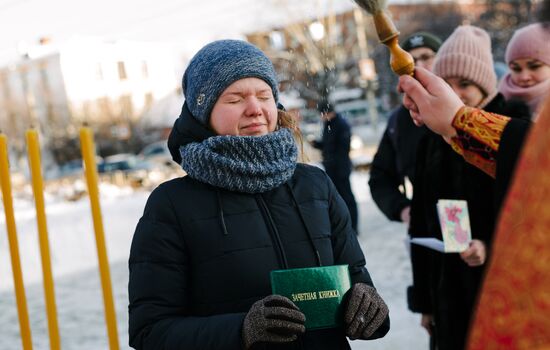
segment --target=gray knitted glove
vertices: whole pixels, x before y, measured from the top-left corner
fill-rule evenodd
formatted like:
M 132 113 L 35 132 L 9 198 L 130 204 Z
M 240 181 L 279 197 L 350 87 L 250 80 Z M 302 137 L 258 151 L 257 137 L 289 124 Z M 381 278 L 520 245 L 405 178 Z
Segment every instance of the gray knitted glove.
M 373 287 L 363 283 L 356 283 L 352 288 L 345 312 L 344 318 L 346 326 L 346 335 L 351 339 L 367 339 L 382 325 L 387 316 L 389 311 L 386 304 Z
M 243 324 L 242 336 L 245 349 L 250 349 L 254 344 L 262 342 L 269 343 L 282 343 L 295 341 L 300 333 L 305 333 L 305 316 L 291 300 L 285 297 L 278 295 L 270 295 L 254 303 L 245 317 Z

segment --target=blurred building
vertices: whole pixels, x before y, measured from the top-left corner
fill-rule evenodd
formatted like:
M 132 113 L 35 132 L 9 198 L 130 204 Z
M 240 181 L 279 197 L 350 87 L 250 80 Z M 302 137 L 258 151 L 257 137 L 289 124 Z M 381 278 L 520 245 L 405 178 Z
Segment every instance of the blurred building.
M 37 126 L 51 149 L 57 162 L 72 158 L 65 148 L 77 138 L 78 128 L 85 123 L 93 127 L 98 135 L 98 146 L 103 149 L 114 148 L 110 153 L 115 153 L 124 142 L 132 142 L 138 120 L 142 114 L 153 106 L 156 101 L 174 93 L 178 85 L 172 53 L 170 47 L 158 44 L 131 42 L 106 42 L 93 38 L 77 38 L 59 45 L 53 45 L 43 38 L 39 46 L 21 49 L 21 58 L 7 66 L 0 68 L 0 129 L 6 133 L 17 149 L 22 149 L 24 130 L 32 125 Z
M 273 61 L 278 73 L 282 91 L 289 91 L 296 90 L 301 98 L 307 102 L 309 108 L 314 108 L 319 99 L 326 98 L 336 88 L 357 88 L 363 85 L 358 63 L 363 57 L 369 55 L 367 44 L 367 31 L 370 41 L 374 43 L 376 33 L 372 29 L 363 25 L 363 11 L 358 9 L 337 13 L 330 13 L 326 16 L 321 18 L 305 19 L 295 23 L 265 31 L 255 32 L 247 34 L 247 40 L 264 50 Z M 371 79 L 377 79 L 375 73 Z
M 388 49 L 380 44 L 370 15 L 356 7 L 345 11 L 329 13 L 319 18 L 306 18 L 266 30 L 247 33 L 247 39 L 264 50 L 274 63 L 280 79 L 282 91 L 296 90 L 301 98 L 307 101 L 307 108 L 313 109 L 319 98 L 329 96 L 338 89 L 350 95 L 359 89 L 363 89 L 363 94 L 354 101 L 348 101 L 352 110 L 368 111 L 369 117 L 364 116 L 364 120 L 375 121 L 375 114 L 378 109 L 387 110 L 399 103 L 400 99 L 396 91 L 397 77 L 390 69 Z M 470 23 L 484 28 L 491 34 L 495 59 L 502 59 L 506 44 L 515 29 L 531 20 L 533 10 L 540 0 L 503 0 L 417 1 L 405 0 L 392 3 L 388 7 L 396 26 L 401 33 L 401 40 L 417 31 L 427 31 L 438 34 L 442 39 L 446 39 L 458 25 Z

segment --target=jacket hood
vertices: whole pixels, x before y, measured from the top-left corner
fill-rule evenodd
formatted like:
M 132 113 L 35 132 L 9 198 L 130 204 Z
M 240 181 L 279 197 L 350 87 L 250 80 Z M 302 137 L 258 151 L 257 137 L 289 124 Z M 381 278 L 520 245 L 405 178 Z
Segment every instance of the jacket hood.
M 216 135 L 213 131 L 193 117 L 187 105 L 186 101 L 182 107 L 180 115 L 176 120 L 168 138 L 168 148 L 173 160 L 180 165 L 182 160 L 179 150 L 181 146 L 184 146 L 190 143 L 197 142 L 201 142 L 208 138 Z

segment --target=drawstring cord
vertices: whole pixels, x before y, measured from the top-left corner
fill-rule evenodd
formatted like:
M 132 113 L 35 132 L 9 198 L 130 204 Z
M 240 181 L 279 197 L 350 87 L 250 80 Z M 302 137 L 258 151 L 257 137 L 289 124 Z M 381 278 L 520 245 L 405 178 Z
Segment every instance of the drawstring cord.
M 301 209 L 296 198 L 292 189 L 288 183 L 286 183 L 286 185 L 289 191 L 299 214 L 301 220 L 305 228 L 312 248 L 317 261 L 317 265 L 320 266 L 318 267 L 323 266 L 319 252 L 314 242 L 313 237 L 309 228 L 305 220 Z
M 288 269 L 289 267 L 286 255 L 283 244 L 280 237 L 280 234 L 274 221 L 272 217 L 268 207 L 261 193 L 256 194 L 256 199 L 259 206 L 263 212 L 265 216 L 265 220 L 267 220 L 266 224 L 271 228 L 273 236 L 274 242 L 278 248 L 279 256 L 283 269 Z
M 223 206 L 222 202 L 221 195 L 218 189 L 216 189 L 217 201 L 218 199 L 219 215 L 220 221 L 223 231 L 224 235 L 228 235 L 228 231 L 225 222 L 224 217 Z

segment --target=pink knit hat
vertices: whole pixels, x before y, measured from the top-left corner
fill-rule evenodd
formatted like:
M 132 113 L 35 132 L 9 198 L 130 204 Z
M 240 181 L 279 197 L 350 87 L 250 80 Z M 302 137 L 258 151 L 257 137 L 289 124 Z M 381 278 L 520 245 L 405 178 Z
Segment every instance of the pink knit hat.
M 497 80 L 493 65 L 493 59 L 491 49 L 491 41 L 487 32 L 479 27 L 465 25 L 457 27 L 448 39 L 443 44 L 437 53 L 433 68 L 433 72 L 444 79 L 449 78 L 461 78 L 470 80 L 474 83 L 491 99 L 494 97 L 497 91 Z
M 507 64 L 514 60 L 524 58 L 534 58 L 549 65 L 550 65 L 550 31 L 543 27 L 541 23 L 535 23 L 524 27 L 516 31 L 515 32 L 507 46 L 505 56 L 505 60 Z

